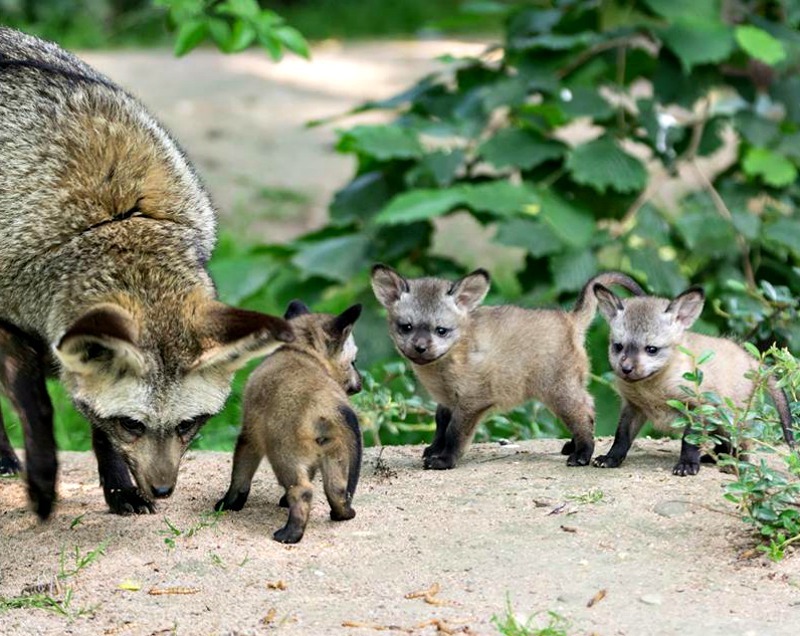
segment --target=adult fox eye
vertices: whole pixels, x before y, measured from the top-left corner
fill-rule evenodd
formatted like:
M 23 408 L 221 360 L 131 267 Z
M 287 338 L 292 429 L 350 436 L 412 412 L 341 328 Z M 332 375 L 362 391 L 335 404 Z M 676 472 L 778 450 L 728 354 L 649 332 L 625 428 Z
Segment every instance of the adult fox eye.
M 118 418 L 118 422 L 121 427 L 126 431 L 131 434 L 139 437 L 144 434 L 145 430 L 145 426 L 142 422 L 129 418 L 121 417 L 123 418 Z
M 450 332 L 450 329 L 442 327 L 436 327 L 435 331 L 438 336 L 442 337 L 446 335 Z
M 659 350 L 659 348 L 654 346 L 646 346 L 645 349 L 646 353 L 651 356 L 656 354 Z
M 411 332 L 413 328 L 411 323 L 398 323 L 398 327 L 401 332 L 404 333 L 409 333 Z
M 613 343 L 613 349 L 615 353 L 621 353 L 623 349 L 623 345 L 620 343 Z

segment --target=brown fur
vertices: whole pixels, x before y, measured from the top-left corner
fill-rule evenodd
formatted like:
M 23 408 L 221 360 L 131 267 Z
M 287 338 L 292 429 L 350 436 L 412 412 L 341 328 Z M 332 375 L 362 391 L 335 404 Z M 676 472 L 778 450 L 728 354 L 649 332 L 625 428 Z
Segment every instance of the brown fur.
M 252 374 L 245 389 L 242 430 L 236 445 L 230 486 L 224 498 L 215 505 L 217 510 L 240 510 L 245 504 L 254 474 L 262 458 L 266 455 L 279 482 L 286 491 L 282 503 L 289 507 L 289 516 L 286 526 L 273 534 L 277 541 L 293 544 L 302 538 L 308 519 L 312 496 L 312 481 L 317 471 L 321 471 L 325 493 L 331 508 L 331 520 L 346 520 L 356 516 L 351 504 L 357 483 L 361 459 L 361 439 L 355 414 L 350 407 L 347 395 L 360 390 L 360 378 L 354 364 L 356 351 L 351 334 L 352 325 L 360 312 L 360 306 L 355 306 L 338 317 L 322 314 L 298 313 L 290 321 L 297 338 L 293 344 L 284 346 L 262 363 Z
M 697 358 L 707 352 L 713 352 L 713 356 L 699 367 L 703 375 L 700 391 L 713 393 L 724 399 L 729 397 L 737 407 L 744 407 L 753 393 L 754 384 L 746 375 L 757 368 L 757 361 L 738 344 L 728 339 L 708 336 L 687 331 L 703 310 L 704 295 L 700 288 L 691 288 L 672 300 L 654 297 L 620 299 L 600 284 L 594 289 L 600 303 L 600 309 L 610 325 L 609 359 L 617 377 L 616 384 L 623 401 L 621 417 L 614 443 L 608 453 L 595 459 L 594 464 L 601 467 L 616 467 L 623 461 L 633 440 L 647 420 L 663 431 L 672 431 L 671 424 L 677 416 L 676 411 L 666 404 L 668 400 L 687 400 L 687 394 L 680 388 L 691 384 L 682 376 L 695 370 L 695 361 L 680 349 L 688 350 Z M 684 435 L 680 459 L 673 471 L 677 476 L 694 475 L 699 471 L 700 450 L 687 442 Z M 767 387 L 778 409 L 787 443 L 792 444 L 791 417 L 786 397 L 772 380 Z M 728 453 L 732 451 L 728 444 L 721 444 L 716 451 Z
M 489 287 L 488 274 L 481 269 L 455 283 L 435 278 L 405 279 L 388 267 L 378 265 L 373 268 L 373 288 L 378 299 L 387 309 L 391 335 L 399 351 L 411 361 L 413 370 L 425 388 L 438 403 L 436 437 L 424 454 L 424 467 L 438 469 L 451 468 L 467 448 L 481 419 L 489 412 L 507 410 L 532 399 L 540 400 L 567 425 L 573 436 L 569 449 L 568 465 L 585 465 L 590 461 L 593 448 L 594 402 L 586 389 L 590 367 L 584 347 L 584 336 L 596 308 L 596 300 L 585 291 L 596 281 L 621 284 L 635 293 L 643 293 L 635 281 L 619 273 L 602 274 L 592 279 L 583 290 L 574 311 L 527 309 L 511 306 L 479 306 Z M 439 335 L 440 327 L 448 331 Z

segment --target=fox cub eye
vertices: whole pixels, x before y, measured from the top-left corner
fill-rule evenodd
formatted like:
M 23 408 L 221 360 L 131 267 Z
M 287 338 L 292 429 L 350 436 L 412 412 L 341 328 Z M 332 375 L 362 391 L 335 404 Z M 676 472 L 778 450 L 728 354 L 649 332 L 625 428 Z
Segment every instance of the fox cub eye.
M 447 328 L 441 327 L 436 327 L 435 331 L 438 336 L 442 337 L 448 334 L 451 330 Z
M 117 419 L 119 424 L 125 431 L 135 436 L 139 437 L 143 435 L 145 431 L 145 426 L 143 423 L 131 418 L 123 417 Z
M 180 423 L 175 429 L 177 434 L 182 437 L 186 435 L 191 431 L 195 424 L 195 420 L 187 420 Z
M 398 323 L 398 328 L 401 333 L 409 333 L 412 331 L 413 327 L 411 323 Z
M 646 345 L 645 350 L 647 354 L 652 356 L 658 353 L 659 349 L 658 347 L 652 346 L 647 346 Z
M 617 342 L 616 342 L 612 345 L 614 353 L 618 353 L 622 352 L 623 348 L 624 348 L 622 344 Z

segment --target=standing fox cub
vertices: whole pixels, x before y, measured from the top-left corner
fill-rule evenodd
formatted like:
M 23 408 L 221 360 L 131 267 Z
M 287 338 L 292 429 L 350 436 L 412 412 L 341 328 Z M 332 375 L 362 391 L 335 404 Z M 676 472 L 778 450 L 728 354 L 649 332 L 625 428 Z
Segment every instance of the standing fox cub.
M 292 301 L 285 315 L 296 335 L 295 343 L 284 346 L 266 360 L 253 372 L 245 388 L 242 429 L 236 445 L 230 486 L 226 494 L 215 506 L 215 510 L 241 510 L 247 501 L 253 476 L 263 456 L 267 455 L 275 475 L 285 492 L 279 504 L 290 509 L 287 524 L 272 536 L 281 543 L 295 543 L 301 540 L 308 520 L 312 497 L 312 484 L 316 471 L 320 470 L 332 520 L 347 520 L 356 516 L 351 504 L 359 478 L 362 450 L 361 434 L 357 417 L 349 404 L 348 396 L 361 391 L 361 379 L 355 364 L 357 350 L 351 329 L 361 313 L 361 305 L 354 305 L 339 315 L 313 314 L 300 301 Z
M 679 388 L 687 383 L 683 375 L 694 370 L 694 361 L 679 349 L 684 348 L 697 356 L 709 351 L 715 353 L 703 366 L 702 391 L 714 393 L 723 399 L 730 398 L 739 407 L 744 407 L 754 389 L 753 382 L 744 376 L 757 367 L 758 362 L 737 344 L 730 340 L 693 333 L 687 331 L 700 315 L 704 302 L 704 292 L 699 288 L 690 288 L 671 300 L 653 297 L 621 299 L 601 284 L 595 284 L 594 289 L 601 312 L 610 325 L 609 357 L 623 401 L 623 405 L 614 441 L 608 453 L 595 458 L 594 465 L 602 467 L 618 467 L 625 458 L 633 440 L 645 422 L 650 419 L 657 428 L 668 431 L 678 413 L 665 403 L 669 400 L 686 400 L 686 394 Z M 700 464 L 700 448 L 686 441 L 687 430 L 681 444 L 680 458 L 672 473 L 681 476 L 698 474 Z M 777 408 L 786 441 L 792 447 L 791 415 L 786 396 L 773 380 L 767 386 Z M 729 443 L 722 443 L 715 449 L 717 453 L 733 453 Z
M 535 398 L 542 402 L 565 423 L 573 436 L 561 452 L 568 455 L 568 466 L 583 466 L 590 462 L 594 446 L 594 402 L 586 388 L 590 367 L 584 344 L 585 334 L 596 312 L 597 302 L 591 291 L 593 283 L 619 284 L 635 294 L 644 293 L 635 281 L 621 273 L 610 272 L 598 275 L 585 285 L 573 311 L 526 309 L 514 306 L 480 306 L 489 289 L 490 279 L 487 271 L 480 269 L 455 282 L 436 278 L 406 279 L 387 266 L 377 264 L 372 269 L 372 286 L 377 299 L 387 309 L 390 334 L 399 352 L 409 360 L 418 379 L 438 403 L 435 419 L 436 430 L 433 442 L 423 453 L 424 468 L 451 469 L 468 446 L 481 419 L 490 411 L 506 410 Z
M 79 411 L 89 420 L 104 497 L 114 513 L 153 512 L 155 498 L 170 496 L 175 485 L 180 458 L 200 426 L 225 403 L 234 371 L 254 356 L 266 354 L 293 338 L 289 324 L 280 318 L 230 308 L 215 300 L 215 289 L 204 267 L 215 243 L 215 211 L 182 151 L 139 102 L 75 57 L 52 44 L 0 26 L 0 383 L 23 422 L 28 492 L 36 512 L 42 520 L 50 514 L 55 496 L 57 467 L 52 408 L 44 380 L 51 372 L 58 375 Z M 0 421 L 0 472 L 13 473 L 21 468 Z

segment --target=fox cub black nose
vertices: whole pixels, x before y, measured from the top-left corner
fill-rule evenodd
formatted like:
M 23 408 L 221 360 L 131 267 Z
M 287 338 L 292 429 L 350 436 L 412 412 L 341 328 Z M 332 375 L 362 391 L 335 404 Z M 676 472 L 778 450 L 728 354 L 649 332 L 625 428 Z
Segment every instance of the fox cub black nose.
M 427 348 L 426 346 L 422 345 L 415 345 L 414 347 L 416 352 L 421 354 L 425 352 L 426 352 Z
M 173 490 L 173 486 L 151 486 L 151 490 L 154 497 L 159 498 L 164 498 L 168 497 L 172 494 Z
M 633 370 L 633 366 L 626 365 L 622 365 L 621 368 L 622 372 L 626 375 L 630 374 Z

